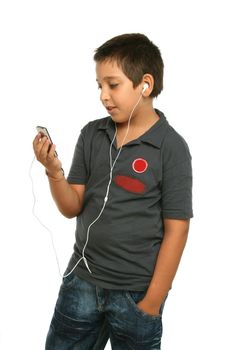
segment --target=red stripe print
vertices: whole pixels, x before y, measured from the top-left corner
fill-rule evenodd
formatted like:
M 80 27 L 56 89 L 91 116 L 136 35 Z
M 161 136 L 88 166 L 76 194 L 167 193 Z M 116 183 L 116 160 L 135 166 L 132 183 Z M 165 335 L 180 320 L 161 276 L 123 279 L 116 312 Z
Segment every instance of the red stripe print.
M 144 193 L 145 191 L 145 186 L 142 182 L 137 179 L 126 176 L 121 175 L 117 175 L 114 179 L 115 184 L 120 187 L 126 190 L 127 191 L 135 193 Z

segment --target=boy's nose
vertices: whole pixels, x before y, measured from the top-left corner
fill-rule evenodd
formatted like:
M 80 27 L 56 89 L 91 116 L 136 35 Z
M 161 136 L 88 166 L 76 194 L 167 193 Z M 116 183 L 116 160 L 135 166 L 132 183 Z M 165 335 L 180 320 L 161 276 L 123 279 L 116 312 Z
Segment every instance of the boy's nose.
M 100 99 L 102 102 L 103 103 L 109 100 L 109 95 L 107 89 L 102 88 L 100 96 Z

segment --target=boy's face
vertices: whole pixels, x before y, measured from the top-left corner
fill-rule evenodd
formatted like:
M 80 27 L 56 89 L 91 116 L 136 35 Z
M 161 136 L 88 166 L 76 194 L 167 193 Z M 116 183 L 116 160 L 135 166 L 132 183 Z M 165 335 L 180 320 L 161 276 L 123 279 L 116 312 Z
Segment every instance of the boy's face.
M 115 61 L 106 61 L 102 62 L 97 62 L 96 67 L 96 78 L 98 85 L 101 90 L 100 99 L 103 104 L 112 118 L 116 123 L 123 123 L 127 121 L 142 92 L 142 87 L 141 83 L 138 87 L 134 88 L 132 83 L 117 64 Z M 139 111 L 143 101 L 140 101 L 139 105 L 138 105 L 133 114 L 132 118 L 134 118 Z

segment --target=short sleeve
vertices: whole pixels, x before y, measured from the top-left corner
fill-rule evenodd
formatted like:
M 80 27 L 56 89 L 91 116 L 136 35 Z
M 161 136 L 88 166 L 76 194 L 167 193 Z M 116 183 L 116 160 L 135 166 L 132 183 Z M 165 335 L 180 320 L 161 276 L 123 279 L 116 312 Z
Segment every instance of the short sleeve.
M 70 170 L 68 175 L 67 180 L 70 184 L 86 184 L 87 180 L 87 168 L 85 162 L 85 156 L 84 152 L 85 148 L 84 143 L 84 136 L 82 130 L 81 132 L 76 145 L 74 153 Z
M 163 167 L 162 186 L 161 185 L 162 191 L 162 218 L 181 219 L 188 219 L 193 217 L 192 200 L 192 171 L 191 156 L 187 145 L 183 138 L 176 138 L 170 144 L 166 152 L 165 162 Z

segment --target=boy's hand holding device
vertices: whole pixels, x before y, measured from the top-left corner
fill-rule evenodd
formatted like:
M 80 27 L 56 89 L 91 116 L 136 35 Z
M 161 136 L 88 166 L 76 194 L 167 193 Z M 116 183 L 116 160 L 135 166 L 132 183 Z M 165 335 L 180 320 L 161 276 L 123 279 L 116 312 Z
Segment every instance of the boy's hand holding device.
M 57 153 L 55 149 L 56 147 L 53 143 L 47 129 L 43 127 L 38 126 L 37 129 L 38 133 L 33 142 L 33 147 L 35 155 L 37 159 L 46 169 L 46 173 L 47 175 L 55 180 L 55 179 L 59 180 L 59 179 L 63 178 L 64 173 L 62 167 L 61 161 L 58 158 L 58 157 Z

